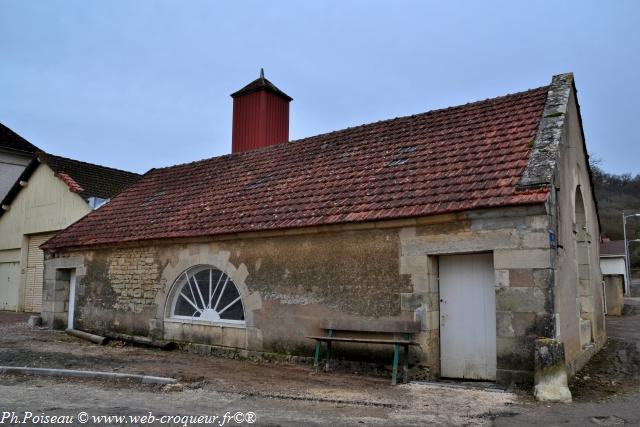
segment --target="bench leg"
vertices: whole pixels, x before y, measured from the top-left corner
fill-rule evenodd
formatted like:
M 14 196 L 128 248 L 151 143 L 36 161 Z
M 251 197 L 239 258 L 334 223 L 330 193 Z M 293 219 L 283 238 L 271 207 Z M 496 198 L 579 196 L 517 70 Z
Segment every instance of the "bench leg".
M 409 347 L 408 345 L 404 345 L 403 360 L 403 383 L 407 383 L 408 381 L 408 369 L 409 351 Z
M 317 341 L 315 347 L 314 364 L 315 372 L 317 373 L 319 370 L 319 365 L 321 346 L 321 341 Z
M 399 358 L 399 346 L 398 344 L 394 344 L 393 364 L 392 373 L 392 380 L 391 384 L 396 386 L 397 382 L 398 360 Z
M 325 371 L 328 372 L 330 367 L 330 362 L 332 355 L 332 343 L 331 341 L 327 341 L 327 356 L 325 366 Z

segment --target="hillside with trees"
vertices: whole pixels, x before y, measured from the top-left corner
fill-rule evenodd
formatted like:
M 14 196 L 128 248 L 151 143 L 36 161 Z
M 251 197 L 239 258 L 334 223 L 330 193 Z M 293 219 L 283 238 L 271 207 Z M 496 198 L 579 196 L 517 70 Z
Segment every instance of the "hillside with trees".
M 636 212 L 640 213 L 640 175 L 633 176 L 629 174 L 618 175 L 605 172 L 598 166 L 597 162 L 592 162 L 591 166 L 602 232 L 602 236 L 617 240 L 623 239 L 622 212 L 623 208 L 628 213 Z M 633 217 L 627 219 L 627 236 L 628 240 L 640 239 L 640 218 Z M 640 243 L 631 243 L 629 247 L 633 254 L 631 264 L 633 269 L 640 269 Z

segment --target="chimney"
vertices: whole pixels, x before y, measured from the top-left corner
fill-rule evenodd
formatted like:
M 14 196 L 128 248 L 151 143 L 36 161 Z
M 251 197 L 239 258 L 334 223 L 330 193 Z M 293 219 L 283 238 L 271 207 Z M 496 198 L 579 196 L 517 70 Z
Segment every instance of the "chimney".
M 232 154 L 286 142 L 289 138 L 289 103 L 292 99 L 264 77 L 264 72 L 261 68 L 260 77 L 231 95 L 233 103 Z

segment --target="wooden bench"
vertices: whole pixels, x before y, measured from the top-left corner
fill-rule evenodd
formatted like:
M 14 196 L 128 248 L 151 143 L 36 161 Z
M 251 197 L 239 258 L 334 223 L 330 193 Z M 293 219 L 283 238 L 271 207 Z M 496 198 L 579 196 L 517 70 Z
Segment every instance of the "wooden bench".
M 323 336 L 306 336 L 316 341 L 314 361 L 314 366 L 317 372 L 319 366 L 322 341 L 326 343 L 327 353 L 325 371 L 329 370 L 332 353 L 332 342 L 393 345 L 394 349 L 393 354 L 392 385 L 397 384 L 397 376 L 400 348 L 403 347 L 403 367 L 402 374 L 404 383 L 408 382 L 408 370 L 409 346 L 419 344 L 412 340 L 413 335 L 420 332 L 420 323 L 411 321 L 380 320 L 376 321 L 361 321 L 327 320 L 319 327 L 327 333 Z M 390 336 L 389 338 L 367 337 L 374 334 Z

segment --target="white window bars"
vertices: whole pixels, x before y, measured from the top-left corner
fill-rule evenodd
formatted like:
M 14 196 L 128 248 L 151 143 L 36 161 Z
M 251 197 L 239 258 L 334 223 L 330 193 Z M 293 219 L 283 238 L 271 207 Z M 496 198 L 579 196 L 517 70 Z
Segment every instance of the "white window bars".
M 189 320 L 195 320 L 219 323 L 227 323 L 244 324 L 244 310 L 242 300 L 237 288 L 229 276 L 214 267 L 208 266 L 197 266 L 189 269 L 180 275 L 174 284 L 173 299 L 171 309 L 171 318 Z

